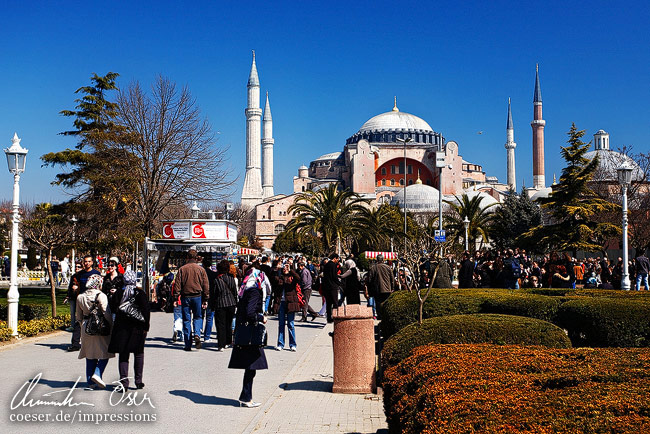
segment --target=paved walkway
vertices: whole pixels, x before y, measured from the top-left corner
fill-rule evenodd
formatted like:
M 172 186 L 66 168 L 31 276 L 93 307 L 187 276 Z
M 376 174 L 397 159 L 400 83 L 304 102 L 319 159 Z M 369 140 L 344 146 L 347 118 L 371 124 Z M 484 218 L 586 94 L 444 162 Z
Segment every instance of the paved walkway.
M 332 343 L 328 333 L 332 328 L 321 319 L 306 323 L 296 323 L 298 352 L 276 351 L 267 346 L 266 355 L 271 369 L 257 372 L 253 392 L 254 400 L 262 402 L 262 406 L 255 409 L 238 408 L 238 399 L 244 371 L 227 369 L 231 351 L 217 352 L 214 339 L 199 351 L 183 352 L 182 344 L 170 342 L 172 314 L 154 313 L 145 351 L 145 390 L 130 389 L 127 396 L 115 392 L 86 390 L 82 381 L 71 394 L 73 403 L 87 403 L 92 405 L 52 406 L 51 401 L 63 402 L 79 376 L 84 377 L 85 361 L 77 359 L 77 353 L 65 352 L 71 334 L 63 332 L 42 338 L 28 339 L 18 344 L 0 348 L 0 422 L 3 432 L 58 433 L 63 429 L 69 432 L 84 432 L 108 424 L 111 432 L 158 432 L 172 428 L 179 432 L 268 433 L 309 433 L 313 432 L 368 433 L 384 432 L 386 426 L 381 399 L 376 396 L 332 394 Z M 117 380 L 117 359 L 111 359 L 104 375 L 107 384 Z M 269 343 L 275 343 L 277 336 L 277 321 L 272 317 L 269 323 Z M 29 393 L 24 385 L 39 374 L 41 378 Z M 14 421 L 28 416 L 41 418 L 40 422 Z M 22 401 L 24 405 L 11 409 L 12 399 L 14 406 Z M 49 401 L 50 405 L 36 402 Z

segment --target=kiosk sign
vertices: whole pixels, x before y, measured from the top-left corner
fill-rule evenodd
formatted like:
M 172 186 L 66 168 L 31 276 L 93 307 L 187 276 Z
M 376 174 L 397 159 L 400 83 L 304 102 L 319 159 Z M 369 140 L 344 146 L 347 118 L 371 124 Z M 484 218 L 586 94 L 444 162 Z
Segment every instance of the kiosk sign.
M 163 238 L 172 240 L 203 240 L 207 241 L 212 240 L 236 242 L 237 238 L 238 229 L 237 225 L 225 220 L 207 221 L 183 220 L 185 221 L 172 221 L 163 223 Z
M 189 239 L 189 232 L 190 226 L 189 222 L 185 221 L 173 221 L 169 222 L 163 222 L 163 227 L 162 234 L 164 239 Z

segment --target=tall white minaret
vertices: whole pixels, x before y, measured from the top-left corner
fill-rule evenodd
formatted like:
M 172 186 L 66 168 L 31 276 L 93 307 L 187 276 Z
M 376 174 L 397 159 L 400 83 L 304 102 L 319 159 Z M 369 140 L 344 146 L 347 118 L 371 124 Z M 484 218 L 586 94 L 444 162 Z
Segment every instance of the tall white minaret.
M 273 150 L 274 142 L 273 135 L 272 118 L 268 94 L 268 91 L 266 94 L 266 100 L 263 118 L 263 138 L 262 140 L 263 156 L 262 177 L 263 181 L 263 198 L 265 199 L 274 195 L 273 180 Z
M 507 141 L 505 145 L 507 152 L 507 183 L 508 187 L 516 191 L 515 159 L 515 152 L 516 144 L 514 141 L 514 130 L 511 111 L 511 102 L 509 97 L 508 102 L 507 127 Z
M 242 207 L 251 209 L 262 202 L 263 195 L 262 191 L 261 174 L 261 123 L 262 111 L 260 107 L 260 89 L 258 76 L 255 59 L 255 53 L 253 50 L 253 57 L 252 64 L 247 86 L 247 107 L 245 111 L 246 117 L 246 170 L 241 199 Z

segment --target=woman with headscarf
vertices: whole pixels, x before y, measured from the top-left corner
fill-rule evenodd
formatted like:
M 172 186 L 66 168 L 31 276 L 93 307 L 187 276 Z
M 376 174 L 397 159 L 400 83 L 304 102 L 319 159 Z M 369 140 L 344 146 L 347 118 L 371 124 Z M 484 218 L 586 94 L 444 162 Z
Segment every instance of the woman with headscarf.
M 129 386 L 128 370 L 130 353 L 134 353 L 134 376 L 135 384 L 138 389 L 143 389 L 144 344 L 150 323 L 150 312 L 146 294 L 140 289 L 136 287 L 136 273 L 130 269 L 124 275 L 124 289 L 118 289 L 109 295 L 109 301 L 112 311 L 117 314 L 109 347 L 109 351 L 119 354 L 118 369 L 122 386 L 126 390 Z M 119 306 L 134 297 L 134 304 L 144 317 L 144 323 L 128 316 L 119 310 Z
M 266 318 L 263 313 L 266 288 L 270 286 L 267 279 L 259 269 L 259 264 L 255 262 L 248 271 L 248 276 L 238 292 L 239 300 L 235 319 L 237 326 L 246 326 L 247 324 L 266 323 Z M 250 408 L 259 407 L 261 403 L 252 401 L 252 385 L 257 370 L 268 369 L 268 365 L 263 348 L 259 346 L 239 345 L 235 343 L 228 367 L 232 369 L 244 369 L 243 387 L 239 398 L 240 406 Z
M 360 304 L 360 293 L 362 286 L 360 282 L 358 269 L 353 259 L 349 258 L 344 263 L 347 269 L 340 277 L 345 282 L 344 291 L 345 297 L 347 304 Z
M 88 279 L 86 283 L 86 290 L 77 297 L 77 304 L 75 317 L 81 326 L 81 347 L 78 359 L 86 358 L 86 376 L 89 387 L 93 387 L 93 384 L 100 388 L 105 388 L 106 385 L 102 378 L 103 374 L 108 362 L 108 359 L 114 357 L 114 353 L 108 351 L 110 336 L 90 335 L 86 334 L 84 324 L 96 302 L 101 312 L 108 322 L 112 324 L 112 317 L 108 307 L 109 303 L 106 295 L 102 293 L 101 289 L 102 285 L 102 277 L 98 274 L 93 274 Z

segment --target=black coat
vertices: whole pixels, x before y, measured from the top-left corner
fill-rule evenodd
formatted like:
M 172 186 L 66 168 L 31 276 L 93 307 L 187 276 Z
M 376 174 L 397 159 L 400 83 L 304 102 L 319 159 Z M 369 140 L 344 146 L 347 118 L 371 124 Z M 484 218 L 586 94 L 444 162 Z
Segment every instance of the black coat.
M 345 278 L 345 289 L 344 291 L 347 303 L 348 304 L 360 304 L 360 297 L 361 285 L 358 274 L 358 271 L 356 267 L 351 268 L 351 274 Z
M 114 294 L 109 295 L 109 305 L 112 312 L 116 314 L 108 351 L 112 353 L 143 353 L 146 336 L 150 325 L 150 312 L 146 294 L 141 290 L 135 289 L 135 303 L 142 313 L 145 319 L 145 324 L 128 317 L 123 313 L 118 310 L 124 290 L 119 288 Z
M 461 262 L 461 266 L 459 272 L 458 280 L 459 280 L 458 288 L 474 288 L 473 276 L 475 265 L 473 261 L 467 259 Z
M 255 370 L 268 369 L 268 365 L 263 348 L 255 346 L 234 346 L 230 361 L 228 367 L 234 369 L 246 369 Z M 244 324 L 248 322 L 255 322 L 263 312 L 263 306 L 262 291 L 255 287 L 243 291 L 244 293 L 237 305 L 236 324 Z

